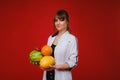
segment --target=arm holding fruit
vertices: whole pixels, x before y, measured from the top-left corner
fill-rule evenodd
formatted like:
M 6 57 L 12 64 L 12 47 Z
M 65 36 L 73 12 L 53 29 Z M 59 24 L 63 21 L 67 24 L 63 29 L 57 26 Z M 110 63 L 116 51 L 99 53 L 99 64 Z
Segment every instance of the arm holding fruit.
M 78 45 L 77 38 L 74 37 L 70 42 L 68 46 L 67 55 L 66 60 L 65 58 L 65 63 L 57 65 L 50 66 L 53 68 L 59 70 L 70 70 L 77 65 L 78 59 L 78 47 L 77 43 Z

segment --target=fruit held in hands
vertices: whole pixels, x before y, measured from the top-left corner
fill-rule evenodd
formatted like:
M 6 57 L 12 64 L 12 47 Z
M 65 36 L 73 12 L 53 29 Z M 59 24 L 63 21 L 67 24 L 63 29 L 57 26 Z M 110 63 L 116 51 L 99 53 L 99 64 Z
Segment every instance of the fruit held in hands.
M 55 64 L 55 61 L 53 57 L 51 56 L 45 56 L 41 59 L 40 63 L 39 63 L 41 68 L 46 69 L 50 67 L 50 66 Z
M 44 45 L 41 50 L 41 53 L 45 56 L 50 56 L 52 53 L 52 47 L 48 45 Z
M 43 57 L 41 52 L 37 50 L 33 50 L 32 52 L 31 50 L 29 57 L 32 62 L 39 62 L 41 59 Z

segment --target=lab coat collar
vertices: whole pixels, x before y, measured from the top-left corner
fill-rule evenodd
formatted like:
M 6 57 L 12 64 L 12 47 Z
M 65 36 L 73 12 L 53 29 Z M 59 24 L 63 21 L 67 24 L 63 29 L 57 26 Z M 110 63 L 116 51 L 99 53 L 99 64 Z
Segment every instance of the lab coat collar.
M 61 37 L 66 36 L 64 35 L 69 34 L 69 31 L 67 31 L 61 35 Z
M 69 31 L 66 31 L 66 32 L 62 34 L 59 40 L 59 41 L 64 40 L 64 39 L 66 35 L 66 34 L 70 34 Z M 57 34 L 56 33 L 52 35 L 51 42 L 50 41 L 49 45 L 52 45 L 53 41 L 54 41 L 55 37 Z M 59 42 L 58 41 L 58 43 L 59 43 Z
M 67 34 L 69 34 L 69 31 L 67 31 L 61 35 L 61 37 Z M 59 33 L 57 32 L 53 34 L 52 37 L 54 37 Z
M 60 39 L 60 40 L 65 38 L 67 34 L 70 34 L 69 31 L 64 32 L 61 36 Z
M 53 37 L 57 35 L 58 33 L 58 31 L 56 32 L 51 36 Z

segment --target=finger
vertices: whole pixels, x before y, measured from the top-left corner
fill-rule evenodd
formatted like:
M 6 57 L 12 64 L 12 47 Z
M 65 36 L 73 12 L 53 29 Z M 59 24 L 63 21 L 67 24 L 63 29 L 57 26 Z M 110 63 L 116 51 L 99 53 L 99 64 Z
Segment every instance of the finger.
M 37 65 L 37 62 L 35 62 L 35 65 Z
M 51 68 L 55 69 L 56 66 L 54 65 L 50 65 L 50 69 Z
M 31 64 L 34 64 L 34 62 L 30 61 Z
M 51 64 L 49 67 L 53 67 Z
M 39 62 L 36 62 L 36 65 L 39 65 Z

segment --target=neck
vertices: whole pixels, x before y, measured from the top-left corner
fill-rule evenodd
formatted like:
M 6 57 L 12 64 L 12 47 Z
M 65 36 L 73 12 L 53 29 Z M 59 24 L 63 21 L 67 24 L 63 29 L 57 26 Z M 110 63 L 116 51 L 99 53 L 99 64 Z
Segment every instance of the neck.
M 58 35 L 60 36 L 68 30 L 61 30 L 63 31 L 59 31 Z

